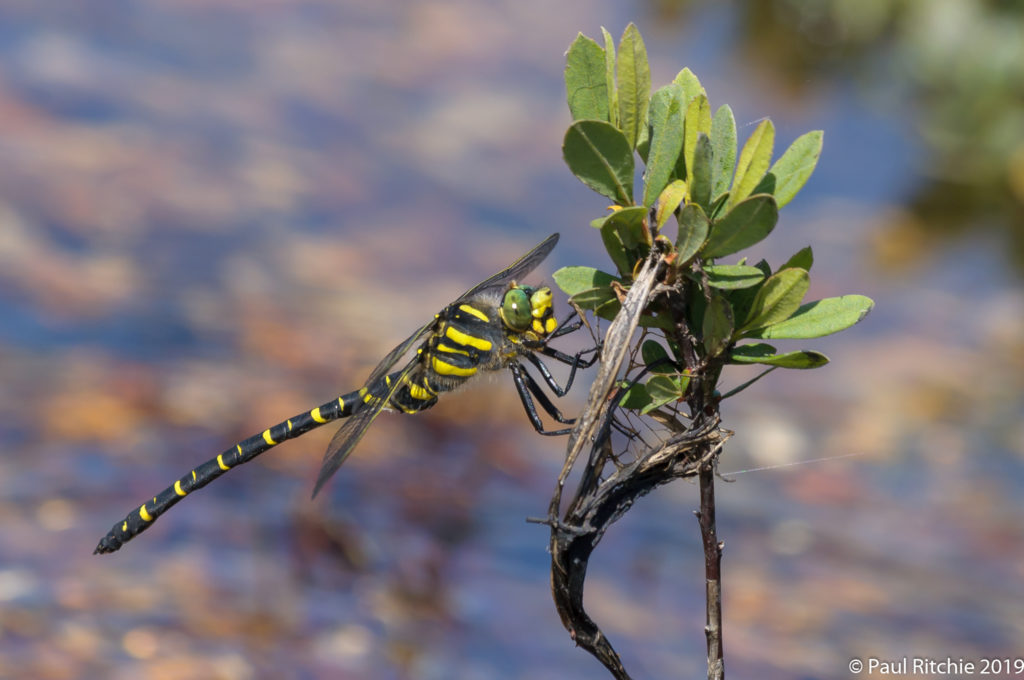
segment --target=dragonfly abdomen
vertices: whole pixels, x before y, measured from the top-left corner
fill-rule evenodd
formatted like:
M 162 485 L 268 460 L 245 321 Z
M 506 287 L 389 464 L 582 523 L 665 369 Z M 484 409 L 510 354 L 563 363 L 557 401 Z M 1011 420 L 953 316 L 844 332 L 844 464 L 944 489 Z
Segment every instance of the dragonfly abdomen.
M 158 518 L 186 496 L 210 483 L 234 467 L 246 463 L 284 441 L 297 437 L 328 422 L 349 416 L 365 407 L 364 389 L 350 393 L 286 420 L 244 440 L 195 468 L 131 513 L 121 522 L 115 525 L 99 543 L 94 552 L 98 554 L 114 552 L 124 543 L 148 528 Z

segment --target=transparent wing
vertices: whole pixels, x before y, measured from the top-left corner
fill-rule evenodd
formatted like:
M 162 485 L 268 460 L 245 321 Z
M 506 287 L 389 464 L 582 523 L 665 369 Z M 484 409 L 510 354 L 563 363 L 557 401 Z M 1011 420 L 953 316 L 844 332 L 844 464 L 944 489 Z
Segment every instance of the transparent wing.
M 559 234 L 555 233 L 548 237 L 534 248 L 508 267 L 475 286 L 457 299 L 459 301 L 469 298 L 485 290 L 495 288 L 503 288 L 511 281 L 521 279 L 535 269 L 551 252 L 559 240 Z
M 387 374 L 398 360 L 425 336 L 431 329 L 436 321 L 432 321 L 424 325 L 386 355 L 379 363 L 371 373 L 364 385 L 370 385 Z M 415 364 L 415 359 L 410 365 Z
M 393 381 L 391 388 L 384 396 L 374 399 L 367 407 L 348 418 L 332 438 L 325 455 L 313 492 L 314 499 L 326 482 L 335 474 L 364 435 L 366 431 L 378 415 L 382 412 L 404 377 L 415 367 L 418 360 L 414 359 L 406 367 L 399 378 Z
M 340 467 L 364 435 L 366 430 L 381 411 L 386 407 L 395 391 L 402 382 L 401 378 L 392 382 L 391 388 L 385 396 L 373 400 L 362 410 L 348 417 L 332 438 L 324 457 L 313 492 L 314 499 L 321 488 Z M 375 368 L 365 383 L 367 386 L 372 385 L 388 373 L 397 361 L 431 329 L 433 322 L 423 326 L 390 352 L 384 358 Z M 418 356 L 410 360 L 401 373 L 402 377 L 406 376 L 417 364 L 419 360 Z

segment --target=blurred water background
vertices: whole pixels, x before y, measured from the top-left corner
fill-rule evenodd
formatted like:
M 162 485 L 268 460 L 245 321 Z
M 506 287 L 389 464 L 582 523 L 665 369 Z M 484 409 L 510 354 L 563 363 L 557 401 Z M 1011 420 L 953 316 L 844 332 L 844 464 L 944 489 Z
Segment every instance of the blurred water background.
M 808 243 L 816 250 L 811 298 L 862 292 L 878 303 L 864 322 L 842 335 L 784 347 L 820 349 L 834 360 L 818 372 L 777 372 L 725 406 L 726 425 L 737 432 L 721 459 L 723 473 L 829 457 L 833 460 L 745 473 L 719 490 L 719 534 L 724 540 L 725 665 L 731 677 L 845 678 L 850 657 L 1024 657 L 1024 359 L 1024 10 L 1018 2 L 930 0 L 712 2 L 540 0 L 260 1 L 7 0 L 0 10 L 0 677 L 39 680 L 74 678 L 552 679 L 604 677 L 596 661 L 572 646 L 550 603 L 545 529 L 523 519 L 543 514 L 560 462 L 562 441 L 535 436 L 505 375 L 475 385 L 416 418 L 385 415 L 317 501 L 308 497 L 331 427 L 282 446 L 185 501 L 116 556 L 92 556 L 96 542 L 129 508 L 235 441 L 358 386 L 377 360 L 452 298 L 556 230 L 562 243 L 535 278 L 568 264 L 607 265 L 588 222 L 604 205 L 563 167 L 559 148 L 568 119 L 562 81 L 563 53 L 575 35 L 638 23 L 650 53 L 656 88 L 686 65 L 699 75 L 714 105 L 731 104 L 744 139 L 764 115 L 777 125 L 778 152 L 806 129 L 825 129 L 825 151 L 814 177 L 753 256 L 777 264 Z M 608 534 L 592 563 L 586 603 L 638 678 L 696 677 L 704 674 L 703 571 L 692 484 L 681 482 L 651 494 Z

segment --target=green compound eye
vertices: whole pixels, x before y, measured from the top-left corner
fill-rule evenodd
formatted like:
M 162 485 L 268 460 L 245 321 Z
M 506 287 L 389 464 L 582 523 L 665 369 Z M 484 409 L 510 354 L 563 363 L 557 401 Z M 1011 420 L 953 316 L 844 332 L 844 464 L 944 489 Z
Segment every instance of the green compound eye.
M 507 326 L 514 330 L 523 331 L 529 328 L 532 318 L 530 299 L 527 291 L 519 287 L 508 290 L 503 299 L 500 312 L 502 318 Z

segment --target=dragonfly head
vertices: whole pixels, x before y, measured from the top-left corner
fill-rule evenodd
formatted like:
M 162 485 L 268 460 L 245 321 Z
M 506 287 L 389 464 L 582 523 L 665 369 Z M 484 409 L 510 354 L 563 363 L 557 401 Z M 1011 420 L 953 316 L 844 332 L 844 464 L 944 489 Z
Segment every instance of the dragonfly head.
M 551 290 L 547 287 L 536 288 L 514 285 L 504 294 L 499 313 L 503 322 L 509 329 L 521 333 L 532 332 L 543 339 L 557 328 L 557 321 L 554 316 Z

